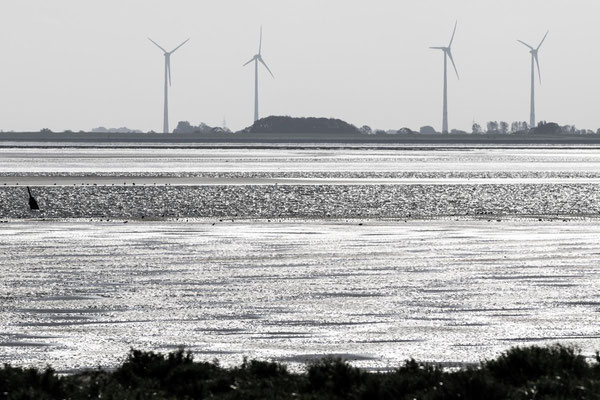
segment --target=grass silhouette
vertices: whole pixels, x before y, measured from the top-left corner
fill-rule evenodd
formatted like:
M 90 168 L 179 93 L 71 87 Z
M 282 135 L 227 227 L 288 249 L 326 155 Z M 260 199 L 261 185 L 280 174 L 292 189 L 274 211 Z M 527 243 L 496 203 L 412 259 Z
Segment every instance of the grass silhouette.
M 308 365 L 304 373 L 291 373 L 280 363 L 244 359 L 241 365 L 231 368 L 224 368 L 217 362 L 195 362 L 192 353 L 181 350 L 167 354 L 132 350 L 122 365 L 111 371 L 101 369 L 60 376 L 50 368 L 43 370 L 5 366 L 0 369 L 0 399 L 131 399 L 372 399 L 376 400 L 407 399 L 435 400 L 440 399 L 600 399 L 600 356 L 589 362 L 573 347 L 555 345 L 547 347 L 514 347 L 494 359 L 481 362 L 477 367 L 446 371 L 440 366 L 409 360 L 393 371 L 377 373 L 360 370 L 337 358 L 323 358 Z

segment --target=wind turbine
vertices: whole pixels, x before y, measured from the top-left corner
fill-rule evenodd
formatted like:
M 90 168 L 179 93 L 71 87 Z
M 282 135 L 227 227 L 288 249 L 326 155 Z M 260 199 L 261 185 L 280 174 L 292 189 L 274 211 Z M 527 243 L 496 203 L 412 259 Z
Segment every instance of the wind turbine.
M 254 56 L 246 63 L 243 66 L 247 65 L 254 61 L 255 65 L 255 99 L 254 120 L 255 123 L 259 119 L 258 104 L 259 104 L 258 99 L 258 63 L 260 62 L 267 70 L 271 75 L 274 79 L 274 75 L 264 61 L 261 54 L 262 44 L 262 25 L 260 31 L 260 36 L 258 53 Z
M 171 86 L 171 69 L 170 58 L 172 54 L 190 40 L 189 38 L 182 43 L 173 50 L 169 52 L 152 40 L 153 39 L 147 38 L 163 52 L 165 57 L 165 72 L 164 95 L 164 112 L 163 133 L 169 133 L 168 110 L 168 87 Z
M 447 93 L 447 59 L 449 58 L 452 63 L 458 79 L 460 79 L 458 72 L 451 53 L 451 48 L 456 30 L 457 26 L 457 22 L 456 21 L 452 36 L 450 41 L 447 47 L 430 47 L 430 49 L 442 50 L 444 53 L 444 75 L 443 98 L 443 114 L 442 133 L 448 133 L 448 126 Z
M 541 84 L 541 75 L 538 56 L 538 51 L 542 45 L 548 35 L 549 31 L 547 31 L 537 48 L 534 48 L 528 44 L 518 39 L 518 41 L 530 49 L 531 59 L 531 84 L 530 123 L 530 130 L 536 126 L 535 123 L 535 67 L 534 63 L 537 64 L 537 67 L 540 84 Z

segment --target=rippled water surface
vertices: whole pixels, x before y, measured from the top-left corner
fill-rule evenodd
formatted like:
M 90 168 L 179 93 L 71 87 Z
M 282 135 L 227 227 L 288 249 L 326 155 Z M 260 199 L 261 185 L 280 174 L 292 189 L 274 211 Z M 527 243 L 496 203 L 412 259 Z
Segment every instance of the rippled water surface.
M 598 285 L 600 268 L 600 149 L 430 149 L 426 150 L 318 149 L 3 149 L 0 157 L 0 363 L 51 365 L 64 370 L 99 365 L 113 365 L 132 347 L 165 351 L 184 344 L 206 359 L 218 358 L 227 363 L 238 363 L 243 355 L 298 363 L 331 352 L 355 360 L 356 365 L 368 368 L 389 368 L 410 357 L 448 363 L 474 362 L 515 345 L 561 342 L 579 345 L 587 355 L 600 348 Z M 31 185 L 42 211 L 29 212 L 25 185 Z
M 598 286 L 600 270 L 598 244 L 600 226 L 593 222 L 465 221 L 435 221 L 386 223 L 260 222 L 210 223 L 155 222 L 105 223 L 61 222 L 5 224 L 0 234 L 3 278 L 0 287 L 0 362 L 44 365 L 47 361 L 60 368 L 114 364 L 130 347 L 167 350 L 183 344 L 207 359 L 217 357 L 225 362 L 239 362 L 243 355 L 296 362 L 332 352 L 357 360 L 357 365 L 379 368 L 393 367 L 409 357 L 444 362 L 473 362 L 517 344 L 574 343 L 589 353 L 600 347 Z

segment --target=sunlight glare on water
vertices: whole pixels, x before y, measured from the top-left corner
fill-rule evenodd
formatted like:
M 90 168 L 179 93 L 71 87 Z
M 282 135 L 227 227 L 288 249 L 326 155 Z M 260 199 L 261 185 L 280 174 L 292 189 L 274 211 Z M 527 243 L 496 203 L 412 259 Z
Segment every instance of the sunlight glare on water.
M 536 222 L 521 220 L 493 221 L 429 221 L 348 223 L 315 221 L 270 223 L 264 222 L 207 223 L 147 222 L 114 223 L 50 222 L 38 225 L 33 222 L 4 224 L 0 237 L 2 283 L 0 287 L 0 362 L 42 366 L 48 363 L 63 369 L 116 364 L 131 347 L 167 351 L 183 344 L 208 361 L 216 356 L 224 363 L 239 363 L 243 356 L 298 362 L 333 352 L 354 360 L 356 365 L 371 368 L 386 368 L 399 365 L 406 358 L 452 363 L 475 362 L 518 344 L 577 343 L 588 355 L 600 346 L 600 333 L 596 324 L 600 303 L 596 300 L 600 269 L 597 241 L 600 227 L 592 222 Z
M 0 361 L 18 365 L 52 366 L 64 370 L 118 364 L 130 348 L 169 351 L 185 345 L 201 358 L 235 365 L 245 356 L 286 361 L 293 365 L 328 354 L 339 355 L 364 368 L 394 368 L 408 358 L 452 364 L 475 362 L 516 345 L 560 343 L 579 345 L 587 356 L 600 348 L 597 290 L 599 281 L 600 149 L 557 148 L 349 149 L 252 149 L 0 148 Z M 28 207 L 28 184 L 42 209 L 33 213 Z

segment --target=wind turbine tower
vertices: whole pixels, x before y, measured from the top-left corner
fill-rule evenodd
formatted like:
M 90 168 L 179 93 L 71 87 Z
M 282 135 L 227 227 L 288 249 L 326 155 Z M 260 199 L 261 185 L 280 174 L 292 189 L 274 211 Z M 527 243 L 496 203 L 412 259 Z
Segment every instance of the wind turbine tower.
M 442 133 L 448 133 L 448 110 L 447 87 L 447 63 L 448 57 L 452 63 L 454 69 L 456 73 L 458 80 L 459 78 L 458 72 L 451 53 L 451 48 L 456 30 L 457 26 L 457 22 L 456 21 L 452 36 L 450 41 L 447 47 L 430 47 L 430 49 L 442 50 L 444 54 L 444 72 L 443 95 L 443 112 Z
M 535 109 L 535 67 L 537 64 L 538 76 L 541 85 L 541 75 L 538 56 L 538 52 L 543 43 L 548 35 L 549 31 L 547 32 L 536 49 L 528 44 L 518 39 L 518 41 L 530 49 L 531 59 L 531 86 L 530 109 L 530 130 L 536 126 Z
M 258 63 L 260 62 L 267 70 L 274 79 L 274 75 L 264 61 L 261 54 L 262 46 L 262 25 L 260 29 L 260 34 L 258 54 L 254 56 L 246 63 L 242 66 L 245 66 L 253 62 L 255 63 L 255 96 L 254 119 L 255 123 L 259 118 L 259 111 L 258 88 Z
M 164 94 L 164 114 L 163 129 L 163 133 L 169 133 L 168 108 L 168 87 L 171 86 L 171 69 L 170 58 L 172 54 L 190 40 L 189 38 L 171 51 L 169 52 L 152 40 L 153 39 L 148 38 L 152 43 L 156 45 L 159 49 L 163 51 L 165 58 L 165 71 Z

